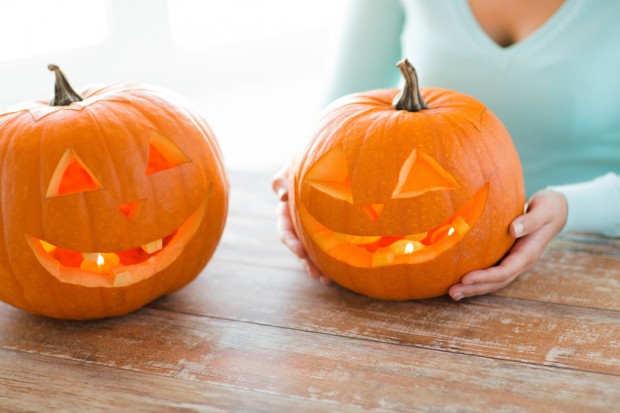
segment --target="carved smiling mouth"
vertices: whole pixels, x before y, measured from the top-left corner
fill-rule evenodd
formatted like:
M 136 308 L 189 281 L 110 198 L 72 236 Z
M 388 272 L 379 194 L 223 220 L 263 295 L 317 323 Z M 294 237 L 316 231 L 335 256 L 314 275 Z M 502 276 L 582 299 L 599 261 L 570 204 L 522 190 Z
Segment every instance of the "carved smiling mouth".
M 88 252 L 66 249 L 30 235 L 25 236 L 37 259 L 46 270 L 62 282 L 90 287 L 118 287 L 130 285 L 141 281 L 166 268 L 178 257 L 185 246 L 195 234 L 200 226 L 206 210 L 208 196 L 190 217 L 176 230 L 161 238 L 127 250 L 108 252 Z
M 301 204 L 299 209 L 303 226 L 311 236 L 312 240 L 323 252 L 340 261 L 356 267 L 373 268 L 402 264 L 415 264 L 431 260 L 458 243 L 470 230 L 481 216 L 488 196 L 488 183 L 477 191 L 475 195 L 442 224 L 426 232 L 406 235 L 388 236 L 360 236 L 335 232 L 326 227 L 318 221 Z

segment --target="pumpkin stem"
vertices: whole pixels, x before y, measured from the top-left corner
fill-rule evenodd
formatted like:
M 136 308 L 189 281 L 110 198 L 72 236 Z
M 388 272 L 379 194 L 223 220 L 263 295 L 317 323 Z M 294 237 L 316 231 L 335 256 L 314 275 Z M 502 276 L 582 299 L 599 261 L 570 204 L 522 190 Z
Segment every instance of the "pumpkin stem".
M 406 110 L 410 112 L 416 112 L 423 109 L 427 109 L 427 105 L 421 96 L 419 86 L 416 70 L 410 62 L 405 58 L 397 63 L 396 65 L 400 70 L 405 82 L 404 86 L 400 93 L 393 99 L 393 106 L 398 110 Z
M 55 93 L 54 97 L 50 103 L 50 106 L 67 106 L 74 102 L 79 102 L 84 99 L 79 94 L 75 92 L 58 66 L 53 64 L 49 64 L 47 69 L 55 73 L 56 80 L 55 87 Z

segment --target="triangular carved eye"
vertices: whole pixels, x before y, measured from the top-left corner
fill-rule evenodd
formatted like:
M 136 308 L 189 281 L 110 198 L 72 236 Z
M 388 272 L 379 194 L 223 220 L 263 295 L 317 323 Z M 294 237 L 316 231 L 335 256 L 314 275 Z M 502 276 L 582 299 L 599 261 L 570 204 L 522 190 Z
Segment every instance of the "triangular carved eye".
M 452 175 L 443 168 L 429 155 L 418 149 L 414 149 L 404 163 L 399 175 L 398 182 L 391 198 L 407 198 L 417 196 L 430 191 L 455 189 L 459 187 L 458 183 Z
M 98 190 L 102 187 L 94 175 L 87 167 L 83 161 L 75 154 L 71 148 L 68 148 L 61 158 L 53 174 L 45 196 L 52 197 L 75 193 Z
M 305 181 L 317 189 L 337 199 L 344 200 L 352 204 L 353 202 L 351 184 L 347 164 L 347 160 L 342 146 L 338 145 L 325 154 L 321 159 L 316 162 L 305 176 Z
M 146 171 L 146 175 L 150 175 L 162 171 L 176 167 L 183 164 L 191 162 L 190 160 L 177 145 L 157 132 L 152 129 L 149 141 L 149 157 Z

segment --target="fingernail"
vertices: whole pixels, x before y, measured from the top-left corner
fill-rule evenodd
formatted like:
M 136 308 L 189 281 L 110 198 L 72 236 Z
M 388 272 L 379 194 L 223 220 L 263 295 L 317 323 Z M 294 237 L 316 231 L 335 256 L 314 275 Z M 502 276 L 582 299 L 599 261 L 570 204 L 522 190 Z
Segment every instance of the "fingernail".
M 454 293 L 452 297 L 455 301 L 459 301 L 464 298 L 464 295 L 462 293 L 458 292 L 456 293 Z
M 522 236 L 524 228 L 522 223 L 515 223 L 514 226 L 515 236 L 518 238 Z
M 320 278 L 320 282 L 325 285 L 327 285 L 331 282 L 330 281 L 327 277 L 321 276 Z
M 460 282 L 464 285 L 470 285 L 474 283 L 473 280 L 469 279 L 464 279 Z
M 284 201 L 287 199 L 287 195 L 288 193 L 286 188 L 284 187 L 279 187 L 277 190 L 277 195 L 279 199 L 279 200 Z

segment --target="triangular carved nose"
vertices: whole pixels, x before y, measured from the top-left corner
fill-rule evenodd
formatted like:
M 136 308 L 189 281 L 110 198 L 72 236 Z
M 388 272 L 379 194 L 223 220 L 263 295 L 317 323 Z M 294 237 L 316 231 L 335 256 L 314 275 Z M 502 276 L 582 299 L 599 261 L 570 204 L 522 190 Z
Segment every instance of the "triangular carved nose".
M 371 220 L 376 221 L 378 220 L 384 208 L 384 204 L 371 204 L 367 205 L 363 208 L 364 212 L 368 215 Z
M 117 209 L 124 215 L 131 220 L 135 220 L 139 215 L 144 203 L 144 199 L 140 200 L 134 201 L 128 203 L 122 204 L 117 206 Z

